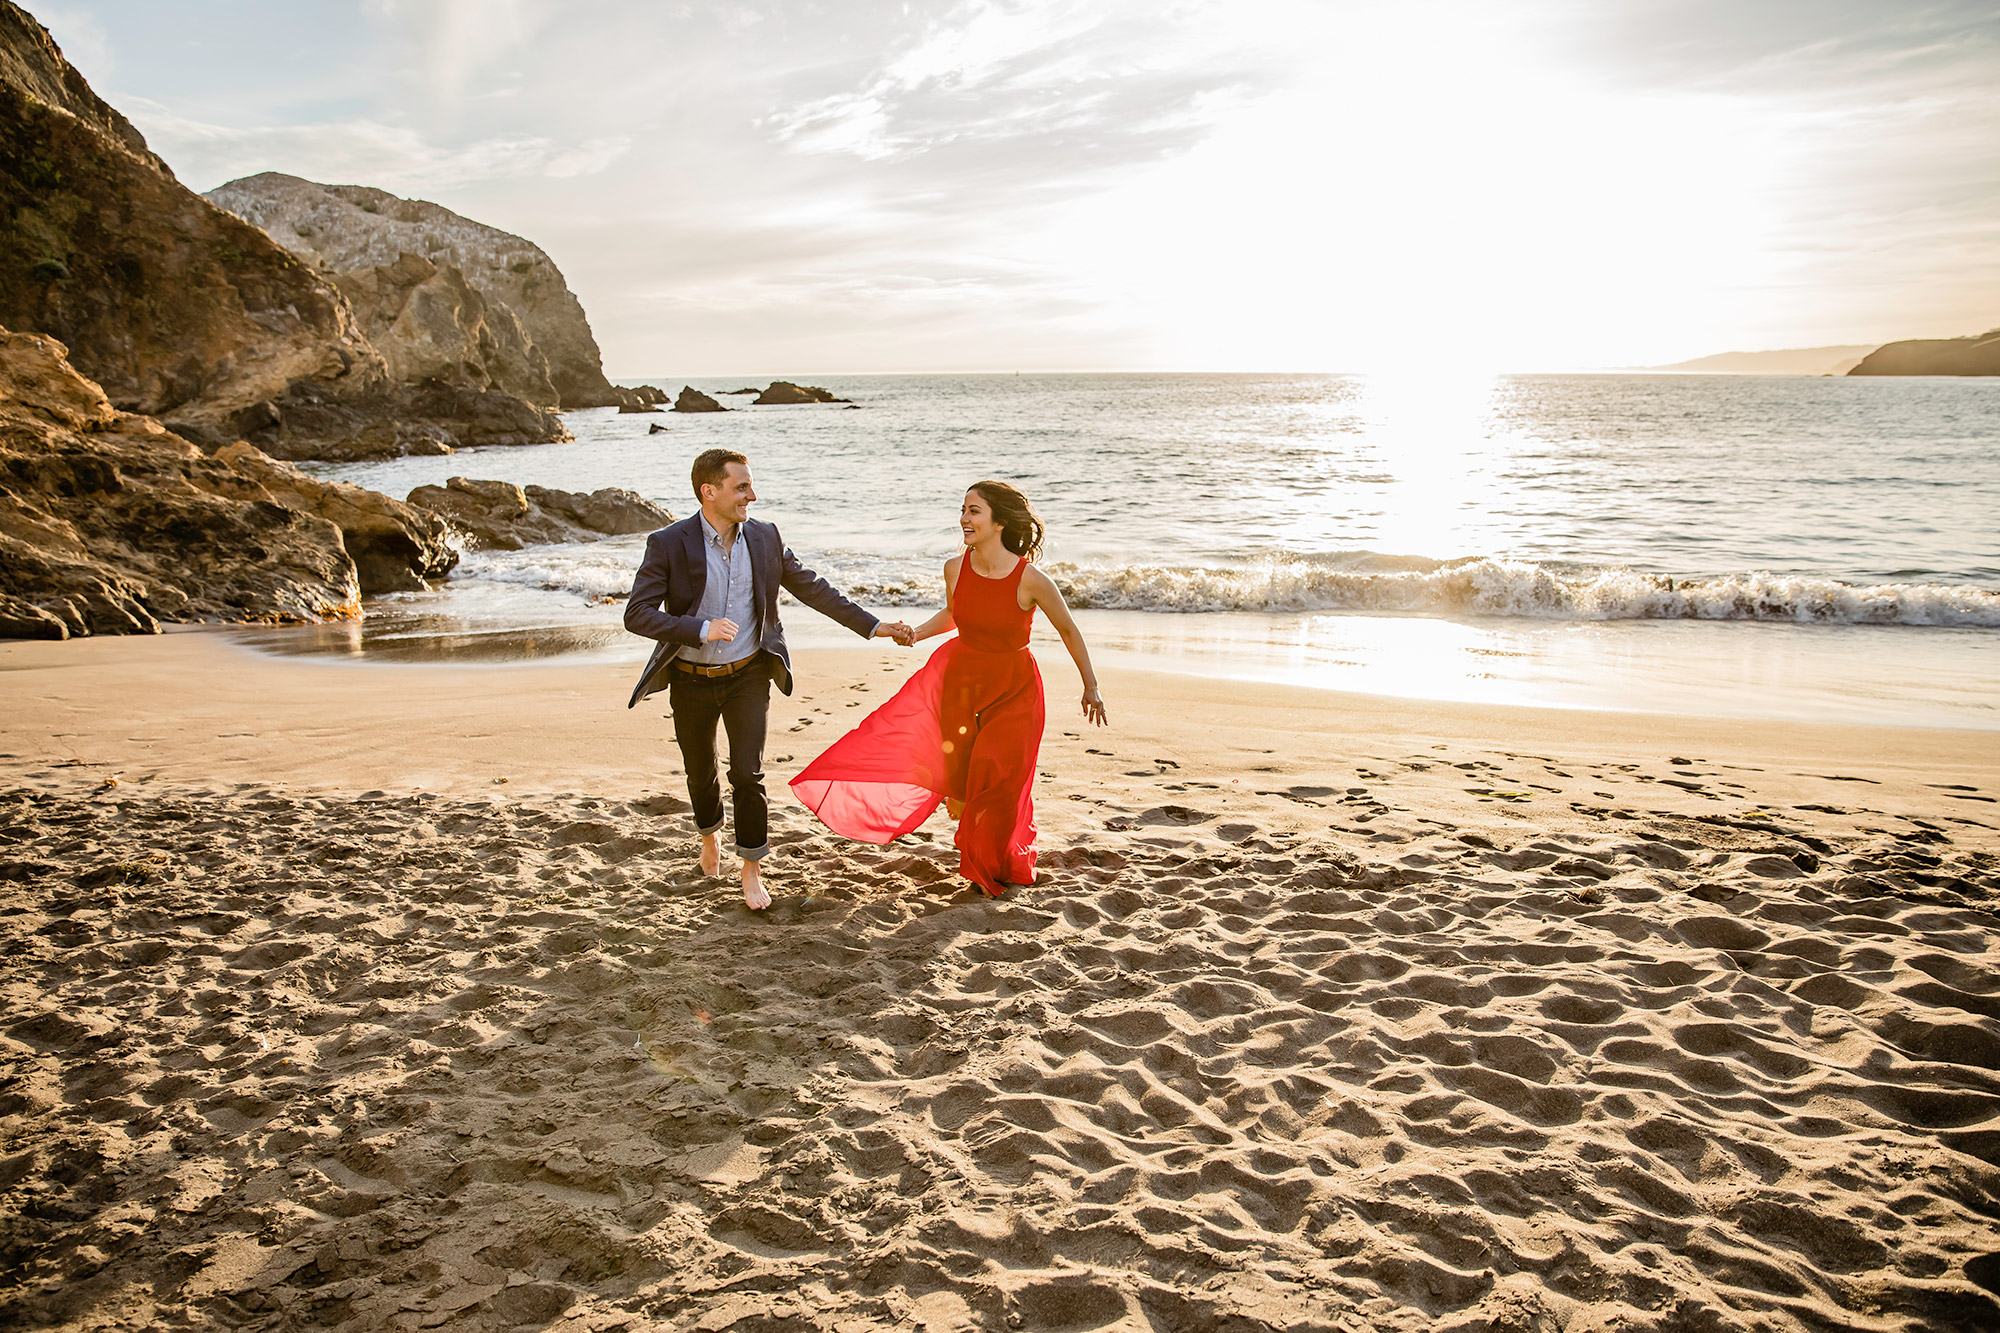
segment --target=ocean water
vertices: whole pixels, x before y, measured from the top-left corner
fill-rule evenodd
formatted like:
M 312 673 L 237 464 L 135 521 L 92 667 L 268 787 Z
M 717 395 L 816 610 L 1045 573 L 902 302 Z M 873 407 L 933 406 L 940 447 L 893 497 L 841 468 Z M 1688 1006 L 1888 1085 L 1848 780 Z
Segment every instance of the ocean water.
M 1288 375 L 850 376 L 820 381 L 858 406 L 754 407 L 734 396 L 725 415 L 569 413 L 575 443 L 314 468 L 395 495 L 457 474 L 582 490 L 617 484 L 689 513 L 688 463 L 704 447 L 733 446 L 751 457 L 762 517 L 777 523 L 799 556 L 863 603 L 907 615 L 938 604 L 964 486 L 986 475 L 1012 480 L 1031 496 L 1051 531 L 1045 560 L 1101 654 L 1169 669 L 1422 697 L 1943 726 L 2000 727 L 2000 380 L 1524 374 L 1469 381 Z M 365 626 L 253 633 L 259 646 L 373 658 L 458 661 L 580 653 L 639 656 L 616 619 L 644 538 L 472 554 L 437 592 L 378 599 Z M 786 617 L 794 643 L 858 643 L 802 609 Z M 757 381 L 697 383 L 711 394 Z

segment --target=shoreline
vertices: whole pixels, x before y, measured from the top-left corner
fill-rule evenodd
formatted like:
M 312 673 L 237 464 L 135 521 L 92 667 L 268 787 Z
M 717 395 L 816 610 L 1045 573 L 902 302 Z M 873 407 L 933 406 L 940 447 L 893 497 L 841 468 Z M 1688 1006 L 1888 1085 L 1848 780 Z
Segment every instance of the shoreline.
M 1318 692 L 1501 706 L 1664 715 L 1713 720 L 1812 722 L 1834 716 L 1864 725 L 1952 730 L 2000 730 L 2000 638 L 1985 629 L 1656 621 L 1579 622 L 1402 614 L 1112 611 L 1087 609 L 1075 613 L 1099 664 L 1227 682 L 1301 687 Z M 508 617 L 468 619 L 450 614 L 384 609 L 360 624 L 273 628 L 207 627 L 264 655 L 295 660 L 343 659 L 381 665 L 505 665 L 512 662 L 639 663 L 650 647 L 624 631 L 615 615 L 561 607 L 542 617 L 515 606 Z M 851 651 L 853 637 L 812 617 L 794 617 L 790 630 L 795 651 Z M 1038 624 L 1036 650 L 1061 657 L 1054 634 Z M 869 606 L 886 620 L 913 614 L 909 606 Z
M 194 629 L 160 636 L 0 642 L 0 780 L 19 781 L 54 764 L 133 773 L 133 780 L 223 782 L 244 771 L 309 785 L 463 790 L 497 778 L 571 792 L 578 777 L 610 785 L 661 781 L 660 757 L 679 767 L 662 701 L 625 708 L 640 659 L 403 665 L 272 655 L 229 642 L 231 636 Z M 1133 753 L 1150 746 L 1197 753 L 1216 729 L 1264 744 L 1230 749 L 1275 754 L 1305 746 L 1286 766 L 1301 772 L 1339 760 L 1311 753 L 1313 743 L 1384 749 L 1418 734 L 1457 744 L 1504 743 L 1665 759 L 1698 753 L 1752 772 L 1790 764 L 1803 793 L 1823 781 L 1806 768 L 1888 764 L 1891 790 L 1929 812 L 1962 814 L 2000 787 L 2000 762 L 1984 729 L 1840 724 L 1478 703 L 1378 695 L 1132 667 L 1118 660 L 1100 667 L 1109 698 L 1121 701 L 1108 732 L 1092 733 Z M 766 769 L 775 784 L 790 752 L 794 770 L 836 736 L 840 714 L 887 697 L 924 659 L 921 652 L 871 648 L 800 648 L 794 652 L 799 689 L 790 700 L 774 691 Z M 1100 762 L 1063 714 L 1073 668 L 1060 646 L 1035 639 L 1051 699 L 1046 745 L 1096 780 L 1133 776 Z M 1913 779 L 1928 764 L 1979 791 L 1950 793 Z M 1697 782 L 1687 796 L 1708 804 L 1739 799 Z M 525 691 L 535 704 L 511 720 L 503 711 Z M 458 755 L 438 750 L 451 727 L 466 744 Z M 324 666 L 365 666 L 366 671 L 326 672 Z

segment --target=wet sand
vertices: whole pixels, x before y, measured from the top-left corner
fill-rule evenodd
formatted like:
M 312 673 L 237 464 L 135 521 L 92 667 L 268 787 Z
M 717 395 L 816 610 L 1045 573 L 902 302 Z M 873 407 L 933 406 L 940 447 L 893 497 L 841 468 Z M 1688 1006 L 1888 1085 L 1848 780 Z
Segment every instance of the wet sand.
M 2000 805 L 2000 758 L 1988 734 L 1439 705 L 1122 670 L 1105 672 L 1111 730 L 1077 727 L 1068 663 L 1044 660 L 1052 698 L 1038 794 L 1045 878 L 995 903 L 959 883 L 943 819 L 889 849 L 840 843 L 790 801 L 781 784 L 916 664 L 891 646 L 801 655 L 798 696 L 773 703 L 774 909 L 746 913 L 727 882 L 700 877 L 664 707 L 625 710 L 631 666 L 367 667 L 253 657 L 206 633 L 0 648 L 0 892 L 7 1003 L 0 1031 L 0 1322 L 33 1327 L 1495 1329 L 1988 1328 L 2000 1323 Z

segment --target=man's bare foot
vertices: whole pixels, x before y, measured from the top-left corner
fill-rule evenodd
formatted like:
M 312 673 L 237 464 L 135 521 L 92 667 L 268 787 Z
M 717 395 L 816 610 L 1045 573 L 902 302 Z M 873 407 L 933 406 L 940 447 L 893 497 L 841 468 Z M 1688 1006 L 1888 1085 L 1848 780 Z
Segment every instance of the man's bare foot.
M 708 834 L 702 837 L 699 865 L 703 874 L 709 876 L 717 876 L 720 870 L 720 834 Z
M 742 866 L 742 885 L 745 904 L 751 910 L 762 910 L 770 906 L 771 900 L 761 883 L 759 866 L 757 862 L 745 860 Z

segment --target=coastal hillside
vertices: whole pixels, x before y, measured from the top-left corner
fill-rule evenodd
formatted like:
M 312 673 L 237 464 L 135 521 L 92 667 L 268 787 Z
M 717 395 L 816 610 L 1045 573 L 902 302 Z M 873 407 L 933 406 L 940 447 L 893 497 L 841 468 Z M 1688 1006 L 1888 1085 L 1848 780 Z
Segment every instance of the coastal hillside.
M 215 206 L 180 184 L 130 123 L 98 97 L 31 15 L 10 0 L 0 0 L 0 322 L 17 331 L 54 337 L 119 410 L 160 417 L 187 439 L 210 451 L 241 438 L 285 459 L 343 458 L 448 452 L 463 445 L 539 443 L 568 437 L 555 412 L 503 388 L 429 377 L 403 382 L 370 341 L 346 298 L 330 280 L 251 224 Z
M 232 181 L 205 194 L 210 201 L 261 228 L 275 241 L 327 271 L 354 304 L 371 337 L 400 378 L 455 377 L 469 382 L 481 378 L 547 407 L 575 408 L 622 405 L 628 394 L 609 384 L 585 312 L 552 259 L 535 244 L 437 205 L 361 185 L 323 185 L 274 171 Z
M 1672 364 L 1646 367 L 1651 370 L 1667 372 L 1731 374 L 1837 375 L 1847 374 L 1876 348 L 1874 344 L 1842 345 L 1746 352 L 1729 352 L 1710 355 Z
M 1924 375 L 1969 376 L 2000 375 L 2000 327 L 1978 335 L 1949 339 L 1909 340 L 1891 343 L 1879 348 L 1848 373 L 1859 376 Z

